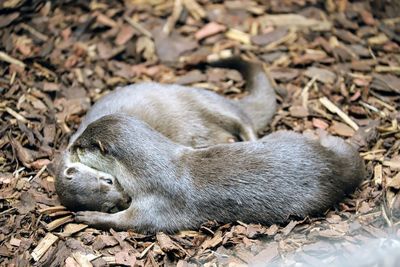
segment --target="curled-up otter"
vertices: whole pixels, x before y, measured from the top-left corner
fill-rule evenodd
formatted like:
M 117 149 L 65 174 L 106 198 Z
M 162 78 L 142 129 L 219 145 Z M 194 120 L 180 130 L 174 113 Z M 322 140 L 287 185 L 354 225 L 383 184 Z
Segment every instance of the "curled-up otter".
M 119 88 L 97 101 L 85 116 L 78 130 L 71 138 L 70 144 L 82 133 L 89 124 L 105 115 L 114 114 L 125 114 L 130 115 L 147 123 L 154 129 L 177 143 L 192 147 L 205 147 L 216 144 L 227 143 L 234 141 L 247 141 L 257 139 L 257 132 L 264 129 L 270 121 L 276 110 L 276 98 L 274 90 L 261 65 L 255 62 L 243 60 L 238 57 L 231 57 L 211 63 L 215 66 L 237 69 L 245 78 L 247 95 L 239 100 L 230 100 L 211 91 L 172 84 L 146 83 L 140 83 Z
M 208 220 L 227 222 L 239 221 L 264 224 L 281 223 L 287 221 L 290 216 L 303 217 L 322 213 L 343 199 L 345 195 L 353 192 L 364 176 L 364 165 L 356 150 L 342 139 L 330 136 L 322 136 L 320 140 L 315 140 L 293 132 L 276 132 L 256 142 L 244 142 L 217 145 L 202 149 L 195 149 L 174 143 L 142 121 L 126 115 L 107 115 L 89 124 L 69 148 L 71 155 L 83 164 L 113 176 L 131 199 L 130 208 L 111 214 L 94 211 L 78 212 L 76 217 L 78 221 L 100 228 L 110 228 L 122 230 L 130 229 L 145 232 L 165 231 L 169 232 L 196 227 Z

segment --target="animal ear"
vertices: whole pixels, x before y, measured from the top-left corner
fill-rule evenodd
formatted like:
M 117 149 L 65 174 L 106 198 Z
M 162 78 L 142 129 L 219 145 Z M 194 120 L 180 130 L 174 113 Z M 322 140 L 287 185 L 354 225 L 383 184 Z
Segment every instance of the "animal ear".
M 75 176 L 73 175 L 76 175 L 78 171 L 75 167 L 67 167 L 64 171 L 64 175 L 67 179 L 71 179 Z

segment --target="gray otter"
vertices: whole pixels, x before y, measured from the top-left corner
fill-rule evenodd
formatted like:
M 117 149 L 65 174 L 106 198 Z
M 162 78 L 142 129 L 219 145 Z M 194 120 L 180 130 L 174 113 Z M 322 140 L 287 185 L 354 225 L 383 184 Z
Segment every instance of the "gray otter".
M 109 173 L 115 177 L 132 200 L 128 209 L 112 214 L 93 211 L 77 212 L 76 220 L 100 228 L 110 228 L 124 230 L 130 228 L 144 232 L 166 231 L 173 232 L 182 229 L 193 228 L 210 219 L 222 222 L 238 221 L 267 224 L 286 222 L 290 216 L 303 217 L 322 213 L 353 191 L 365 175 L 364 165 L 356 150 L 339 137 L 323 136 L 320 142 L 293 132 L 276 132 L 256 142 L 242 142 L 217 145 L 202 149 L 195 149 L 174 143 L 145 123 L 130 116 L 114 114 L 103 117 L 89 125 L 70 147 L 70 152 L 82 163 L 96 169 Z
M 175 85 L 165 85 L 154 83 L 145 83 L 119 88 L 97 101 L 88 112 L 76 133 L 71 138 L 69 145 L 83 132 L 90 123 L 105 115 L 116 113 L 124 113 L 142 120 L 172 140 L 181 144 L 194 147 L 205 147 L 220 143 L 226 143 L 232 140 L 256 140 L 257 132 L 266 126 L 276 111 L 276 99 L 274 91 L 260 64 L 243 60 L 238 57 L 232 57 L 214 62 L 209 64 L 218 67 L 230 67 L 240 71 L 246 80 L 246 90 L 250 93 L 239 101 L 229 100 L 219 95 L 205 90 Z M 54 160 L 53 173 L 56 178 L 56 188 L 62 203 L 70 208 L 72 204 L 68 199 L 67 192 L 71 191 L 71 200 L 77 190 L 65 190 L 66 185 L 72 186 L 71 181 L 78 182 L 77 186 L 84 192 L 84 185 L 79 184 L 85 182 L 78 179 L 68 179 L 63 173 L 68 166 L 61 164 L 69 161 L 58 158 Z M 103 201 L 93 201 L 90 206 L 90 210 L 103 210 Z M 81 209 L 86 209 L 90 199 L 80 199 L 82 205 Z M 62 155 L 68 157 L 68 151 Z M 78 173 L 79 178 L 86 177 Z M 73 209 L 80 208 L 74 204 Z M 114 198 L 114 204 L 119 201 Z
M 70 144 L 83 132 L 90 123 L 106 115 L 123 113 L 133 116 L 147 123 L 154 129 L 174 141 L 180 144 L 193 147 L 202 147 L 235 141 L 245 141 L 257 139 L 257 132 L 265 128 L 270 121 L 276 110 L 276 98 L 274 90 L 260 64 L 243 60 L 238 57 L 232 57 L 212 63 L 213 66 L 234 68 L 241 72 L 247 83 L 246 90 L 249 94 L 239 100 L 231 100 L 207 90 L 181 86 L 153 83 L 141 83 L 119 88 L 105 96 L 95 103 L 86 115 L 76 133 L 71 137 Z
M 105 212 L 114 212 L 127 209 L 130 203 L 130 197 L 125 192 L 116 179 L 110 174 L 93 169 L 79 162 L 72 162 L 68 153 L 64 153 L 57 156 L 50 167 L 50 171 L 54 173 L 57 178 L 55 182 L 59 197 L 64 206 L 74 211 L 79 210 L 95 210 Z

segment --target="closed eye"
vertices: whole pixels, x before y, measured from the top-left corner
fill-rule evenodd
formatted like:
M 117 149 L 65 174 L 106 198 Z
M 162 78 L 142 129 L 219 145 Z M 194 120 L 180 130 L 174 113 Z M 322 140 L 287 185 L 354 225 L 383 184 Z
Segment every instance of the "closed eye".
M 112 179 L 102 177 L 99 179 L 105 182 L 110 185 L 114 184 L 113 183 Z

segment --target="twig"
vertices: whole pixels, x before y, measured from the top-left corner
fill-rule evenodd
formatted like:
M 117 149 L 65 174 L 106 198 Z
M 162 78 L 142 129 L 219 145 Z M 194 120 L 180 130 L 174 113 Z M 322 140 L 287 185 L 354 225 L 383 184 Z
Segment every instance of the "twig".
M 139 259 L 143 258 L 147 253 L 155 244 L 154 241 L 152 244 L 148 246 L 145 250 L 142 250 L 144 251 L 140 254 Z
M 355 130 L 357 131 L 359 128 L 359 126 L 346 114 L 341 110 L 326 97 L 323 97 L 319 99 L 319 100 L 323 106 L 324 106 L 331 112 L 338 115 L 342 120 Z
M 21 27 L 24 29 L 28 31 L 37 38 L 42 41 L 47 41 L 49 39 L 48 36 L 47 36 L 40 32 L 35 29 L 29 25 L 25 24 L 26 23 L 21 23 Z
M 9 84 L 12 85 L 14 84 L 17 73 L 16 71 L 13 71 Z
M 1 212 L 0 211 L 0 216 L 2 216 L 15 210 L 17 209 L 14 207 L 9 209 L 8 209 Z
M 315 82 L 317 78 L 317 76 L 314 76 L 305 86 L 302 91 L 301 94 L 302 99 L 302 103 L 303 107 L 307 109 L 308 107 L 308 102 L 309 90 L 311 87 Z
M 366 108 L 372 111 L 377 113 L 382 117 L 386 117 L 386 114 L 382 111 L 371 105 L 362 101 L 359 101 L 360 104 Z
M 0 52 L 0 60 L 6 62 L 10 63 L 11 64 L 17 65 L 23 68 L 27 67 L 26 66 L 26 64 L 19 60 L 12 57 L 5 53 L 1 51 Z
M 7 112 L 18 120 L 24 123 L 28 123 L 29 121 L 21 115 L 15 111 L 8 107 L 5 108 L 5 109 Z
M 183 10 L 182 0 L 175 0 L 174 3 L 174 5 L 172 13 L 170 17 L 168 17 L 167 21 L 163 28 L 163 32 L 169 35 L 175 25 L 181 14 Z
M 202 19 L 206 17 L 206 13 L 202 7 L 194 0 L 183 0 L 183 3 L 186 8 L 195 19 L 198 20 Z
M 385 102 L 384 101 L 384 100 L 377 98 L 380 96 L 376 95 L 374 96 L 376 97 L 371 97 L 371 101 L 373 101 L 385 107 L 391 111 L 394 111 L 392 112 L 396 111 L 396 108 L 390 105 Z
M 389 218 L 387 214 L 385 206 L 387 205 L 382 204 L 381 207 L 382 212 L 382 216 L 386 222 L 389 227 L 392 227 L 393 225 L 392 221 Z
M 34 177 L 28 179 L 28 182 L 31 182 L 42 175 L 42 174 L 46 169 L 47 166 L 45 164 Z
M 152 38 L 152 34 L 139 23 L 130 18 L 126 16 L 124 18 L 133 28 L 137 30 L 144 35 L 150 38 Z

